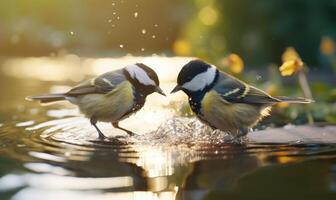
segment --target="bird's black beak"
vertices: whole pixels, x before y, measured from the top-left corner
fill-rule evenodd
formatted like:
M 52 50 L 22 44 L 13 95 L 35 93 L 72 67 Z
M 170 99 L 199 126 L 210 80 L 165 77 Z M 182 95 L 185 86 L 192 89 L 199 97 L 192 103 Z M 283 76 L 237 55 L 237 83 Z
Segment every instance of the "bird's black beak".
M 179 91 L 183 88 L 179 85 L 175 86 L 175 88 L 170 92 L 173 93 L 174 93 Z
M 156 92 L 164 96 L 166 96 L 166 95 L 163 91 L 159 86 L 157 86 L 155 92 Z

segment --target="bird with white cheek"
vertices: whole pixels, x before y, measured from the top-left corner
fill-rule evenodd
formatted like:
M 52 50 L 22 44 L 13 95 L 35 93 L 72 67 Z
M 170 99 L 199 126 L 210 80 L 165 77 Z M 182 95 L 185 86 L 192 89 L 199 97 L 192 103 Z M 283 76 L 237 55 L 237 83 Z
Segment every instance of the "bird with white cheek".
M 200 60 L 192 60 L 183 67 L 179 73 L 177 80 L 177 86 L 170 92 L 173 93 L 181 90 L 187 94 L 189 98 L 189 103 L 193 112 L 195 113 L 200 120 L 214 129 L 218 129 L 238 137 L 246 135 L 250 128 L 254 127 L 262 118 L 268 115 L 272 105 L 282 102 L 295 103 L 309 103 L 313 102 L 312 100 L 303 98 L 279 97 L 273 97 L 261 90 L 233 77 L 226 73 L 218 71 L 216 68 Z
M 159 80 L 156 72 L 149 67 L 141 63 L 137 63 L 135 64 L 126 66 L 125 68 L 105 73 L 95 78 L 84 81 L 67 92 L 65 93 L 40 95 L 27 97 L 28 100 L 37 100 L 41 103 L 48 103 L 62 100 L 66 100 L 78 106 L 80 110 L 90 121 L 97 131 L 100 139 L 105 139 L 106 137 L 100 130 L 96 124 L 98 121 L 111 122 L 113 126 L 126 132 L 130 135 L 133 135 L 133 132 L 119 126 L 119 122 L 139 110 L 144 106 L 146 98 L 149 94 L 156 92 L 160 94 L 165 95 L 161 88 L 159 86 Z

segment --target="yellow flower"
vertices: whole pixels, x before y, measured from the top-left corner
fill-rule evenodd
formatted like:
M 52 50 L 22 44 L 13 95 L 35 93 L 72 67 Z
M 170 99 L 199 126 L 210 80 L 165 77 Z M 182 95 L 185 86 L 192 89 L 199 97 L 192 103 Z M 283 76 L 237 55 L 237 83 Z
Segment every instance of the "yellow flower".
M 320 52 L 321 50 L 322 54 L 327 55 L 331 55 L 335 53 L 335 44 L 332 38 L 328 37 L 323 37 L 321 41 L 320 48 Z
M 295 60 L 289 60 L 285 62 L 281 65 L 279 69 L 281 73 L 282 76 L 289 76 L 303 69 L 304 64 L 300 58 L 296 58 Z
M 284 63 L 291 60 L 295 60 L 299 58 L 300 60 L 300 57 L 296 50 L 292 47 L 288 47 L 284 52 L 282 55 L 282 62 Z
M 221 60 L 221 64 L 226 68 L 227 68 L 233 73 L 238 74 L 242 72 L 244 68 L 244 63 L 242 59 L 239 55 L 235 54 L 230 54 Z
M 282 55 L 282 59 L 283 63 L 280 67 L 279 69 L 281 73 L 282 76 L 289 76 L 303 69 L 304 64 L 296 50 L 292 47 L 288 47 Z

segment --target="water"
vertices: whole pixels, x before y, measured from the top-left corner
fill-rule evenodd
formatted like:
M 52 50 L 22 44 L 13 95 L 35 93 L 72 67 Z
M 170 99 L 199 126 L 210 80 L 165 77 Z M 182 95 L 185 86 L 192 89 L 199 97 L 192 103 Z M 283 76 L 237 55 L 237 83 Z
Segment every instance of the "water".
M 120 124 L 134 131 L 139 135 L 130 138 L 121 131 L 112 128 L 110 124 L 98 123 L 104 133 L 110 137 L 123 136 L 119 145 L 114 141 L 97 141 L 97 134 L 86 119 L 81 116 L 76 108 L 66 103 L 42 107 L 35 103 L 25 101 L 24 97 L 28 95 L 65 90 L 83 77 L 94 75 L 135 62 L 144 62 L 158 71 L 164 90 L 169 91 L 173 86 L 172 82 L 180 66 L 190 58 L 168 58 L 162 57 L 140 58 L 128 57 L 117 59 L 80 59 L 74 55 L 59 58 L 11 59 L 3 62 L 0 78 L 1 89 L 0 104 L 0 199 L 30 200 L 49 199 L 143 199 L 239 199 L 268 197 L 274 199 L 334 199 L 336 195 L 336 145 L 328 143 L 332 138 L 331 134 L 317 131 L 308 141 L 306 131 L 291 132 L 291 137 L 281 134 L 282 138 L 276 136 L 287 130 L 281 130 L 273 135 L 253 133 L 242 141 L 229 142 L 232 138 L 220 132 L 213 132 L 193 118 L 184 117 L 178 113 L 186 97 L 182 93 L 166 98 L 156 95 L 150 96 L 143 110 Z

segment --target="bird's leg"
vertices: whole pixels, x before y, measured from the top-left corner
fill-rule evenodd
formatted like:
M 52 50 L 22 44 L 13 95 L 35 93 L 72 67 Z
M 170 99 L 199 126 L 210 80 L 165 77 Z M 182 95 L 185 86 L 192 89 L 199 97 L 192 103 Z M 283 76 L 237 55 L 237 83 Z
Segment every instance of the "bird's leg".
M 238 134 L 236 136 L 237 138 L 245 136 L 249 133 L 247 132 L 250 132 L 250 128 L 241 128 L 238 130 Z
M 134 136 L 134 133 L 133 132 L 119 126 L 119 122 L 112 122 L 113 127 L 124 131 L 131 136 Z
M 99 139 L 103 140 L 108 138 L 100 131 L 100 130 L 97 125 L 96 126 L 97 120 L 94 118 L 90 118 L 90 122 L 92 126 L 93 125 L 97 131 L 99 135 Z

